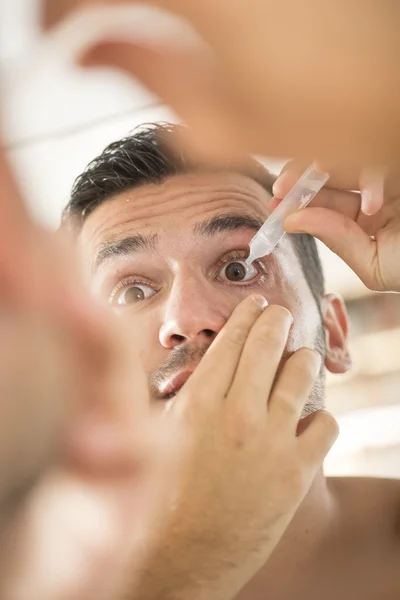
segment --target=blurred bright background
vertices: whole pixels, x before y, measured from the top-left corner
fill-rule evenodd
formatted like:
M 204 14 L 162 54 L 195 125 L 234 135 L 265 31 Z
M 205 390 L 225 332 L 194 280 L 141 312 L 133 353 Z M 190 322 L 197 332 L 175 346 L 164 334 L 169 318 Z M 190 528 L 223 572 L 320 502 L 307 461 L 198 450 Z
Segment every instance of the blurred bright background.
M 125 135 L 138 124 L 162 120 L 176 120 L 169 110 L 137 84 L 133 84 L 121 75 L 107 71 L 85 72 L 70 66 L 63 60 L 60 48 L 48 52 L 38 60 L 36 47 L 39 39 L 39 17 L 37 0 L 0 0 L 0 63 L 2 106 L 2 130 L 6 137 L 7 150 L 22 190 L 35 216 L 52 227 L 57 226 L 62 208 L 67 201 L 73 180 L 91 160 L 109 143 Z M 338 418 L 341 429 L 340 438 L 326 460 L 326 472 L 332 474 L 363 474 L 400 477 L 400 295 L 370 293 L 343 263 L 325 248 L 321 248 L 328 290 L 344 295 L 351 320 L 351 348 L 355 368 L 347 376 L 328 376 L 328 407 Z M 157 13 L 141 8 L 142 26 L 151 29 Z M 275 172 L 279 171 L 280 162 L 268 160 L 267 165 Z

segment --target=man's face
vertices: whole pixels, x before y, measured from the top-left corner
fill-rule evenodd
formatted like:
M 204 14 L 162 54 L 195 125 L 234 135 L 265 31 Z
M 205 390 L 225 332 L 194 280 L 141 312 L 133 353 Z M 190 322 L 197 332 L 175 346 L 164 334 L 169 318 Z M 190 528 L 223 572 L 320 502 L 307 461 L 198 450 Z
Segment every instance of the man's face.
M 146 185 L 123 193 L 105 202 L 87 218 L 80 236 L 80 243 L 94 294 L 105 301 L 125 319 L 132 332 L 132 341 L 138 348 L 148 374 L 152 401 L 168 400 L 179 390 L 196 367 L 210 344 L 229 318 L 235 306 L 249 294 L 260 293 L 271 303 L 288 307 L 294 317 L 284 359 L 301 346 L 316 348 L 325 353 L 323 328 L 320 313 L 303 273 L 289 236 L 285 237 L 273 254 L 255 263 L 252 272 L 245 269 L 245 261 L 252 236 L 268 215 L 267 206 L 270 196 L 260 185 L 248 177 L 234 173 L 198 173 L 171 177 L 161 184 Z M 341 332 L 345 338 L 346 326 L 331 300 L 329 312 L 337 356 L 338 345 L 345 349 L 345 340 L 338 344 Z M 323 405 L 323 387 L 320 380 L 310 398 L 310 407 Z M 340 366 L 333 369 L 340 372 Z

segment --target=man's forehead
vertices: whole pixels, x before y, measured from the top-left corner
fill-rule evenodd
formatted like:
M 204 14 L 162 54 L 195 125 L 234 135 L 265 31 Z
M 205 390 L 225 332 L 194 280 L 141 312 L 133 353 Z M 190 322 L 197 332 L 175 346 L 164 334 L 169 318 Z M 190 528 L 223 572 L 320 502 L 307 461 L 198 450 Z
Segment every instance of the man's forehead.
M 267 205 L 271 195 L 260 184 L 246 176 L 234 173 L 194 173 L 173 176 L 161 183 L 145 185 L 122 193 L 103 203 L 88 217 L 83 227 L 81 236 L 84 246 L 90 246 L 93 252 L 98 244 L 123 238 L 132 231 L 138 232 L 159 230 L 164 232 L 171 228 L 192 228 L 196 223 L 210 219 L 216 214 L 233 213 L 247 214 L 263 221 L 268 215 Z

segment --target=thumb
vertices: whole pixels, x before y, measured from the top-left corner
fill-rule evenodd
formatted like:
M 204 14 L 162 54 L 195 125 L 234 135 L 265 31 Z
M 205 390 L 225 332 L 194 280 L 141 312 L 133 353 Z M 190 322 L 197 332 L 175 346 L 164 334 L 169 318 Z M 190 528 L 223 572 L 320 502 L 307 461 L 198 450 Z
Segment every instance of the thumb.
M 286 231 L 290 233 L 307 233 L 322 241 L 327 247 L 341 258 L 359 277 L 367 287 L 377 290 L 383 288 L 380 280 L 377 248 L 376 241 L 369 237 L 351 218 L 332 210 L 324 208 L 307 208 L 304 210 L 298 211 L 289 216 L 284 223 Z

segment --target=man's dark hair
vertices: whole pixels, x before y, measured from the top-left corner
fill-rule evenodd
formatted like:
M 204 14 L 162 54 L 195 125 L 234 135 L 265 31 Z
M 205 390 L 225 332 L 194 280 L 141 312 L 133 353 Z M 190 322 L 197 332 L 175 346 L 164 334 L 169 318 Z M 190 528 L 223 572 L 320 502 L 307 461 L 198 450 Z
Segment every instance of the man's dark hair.
M 209 171 L 225 171 L 242 173 L 252 178 L 271 194 L 275 177 L 257 161 L 249 157 L 240 163 L 228 161 L 222 165 L 207 165 L 198 161 L 186 147 L 182 150 L 182 135 L 185 131 L 185 126 L 166 123 L 158 123 L 139 127 L 130 135 L 107 146 L 99 156 L 92 160 L 82 174 L 75 180 L 69 201 L 63 213 L 63 224 L 79 231 L 88 215 L 105 201 L 128 190 L 147 184 L 159 184 L 169 177 L 178 174 Z M 324 279 L 315 239 L 306 234 L 290 235 L 307 281 L 318 306 L 324 291 Z

